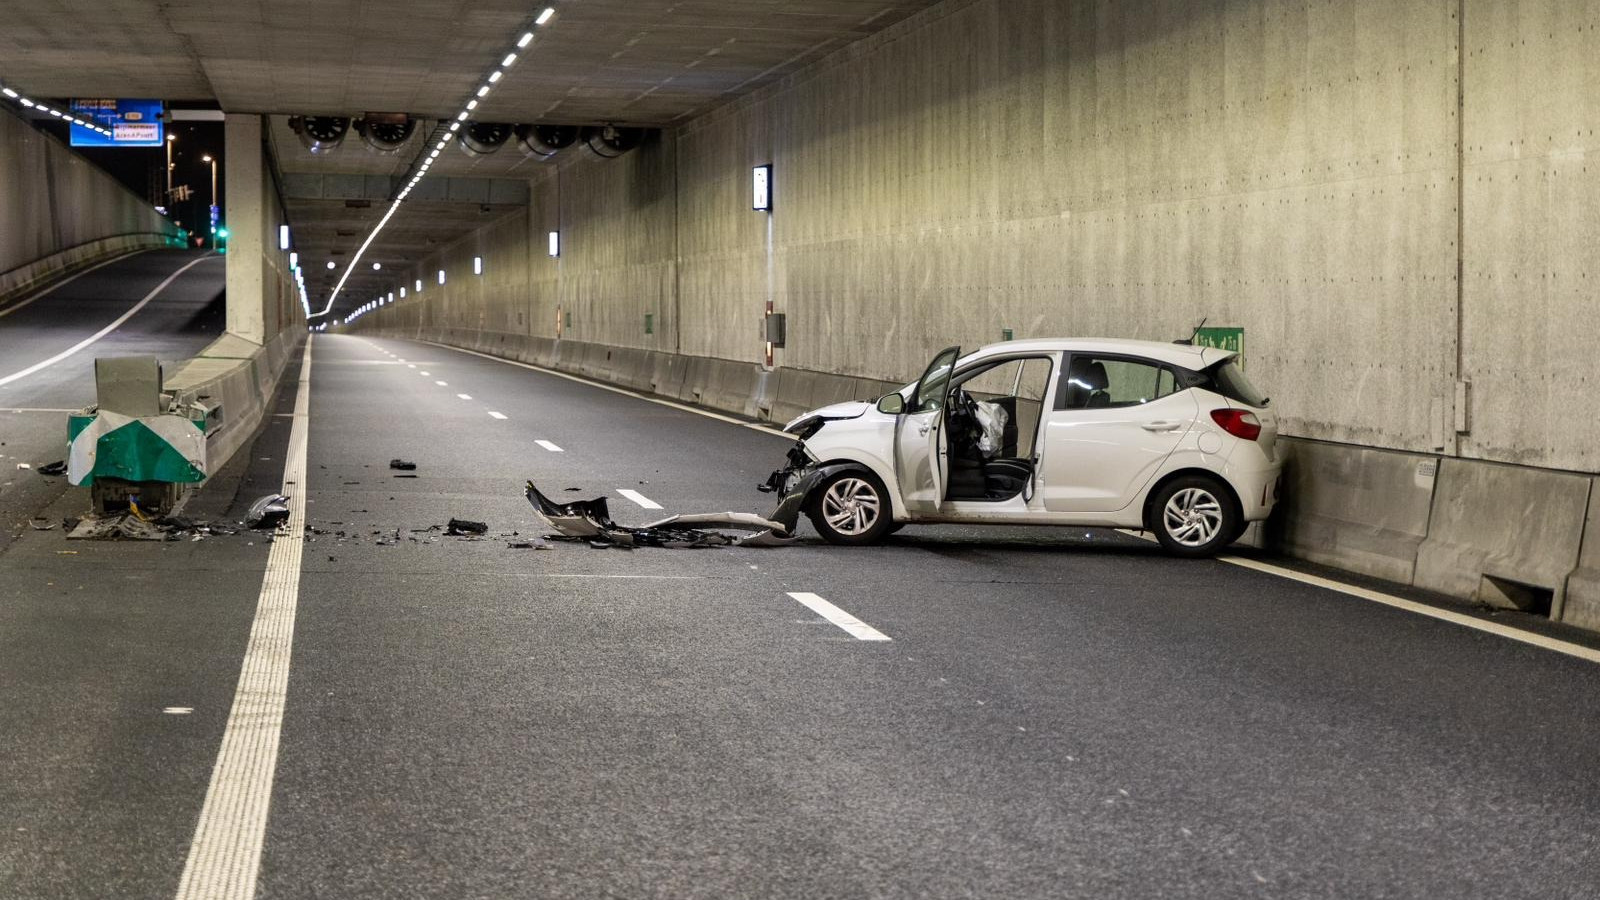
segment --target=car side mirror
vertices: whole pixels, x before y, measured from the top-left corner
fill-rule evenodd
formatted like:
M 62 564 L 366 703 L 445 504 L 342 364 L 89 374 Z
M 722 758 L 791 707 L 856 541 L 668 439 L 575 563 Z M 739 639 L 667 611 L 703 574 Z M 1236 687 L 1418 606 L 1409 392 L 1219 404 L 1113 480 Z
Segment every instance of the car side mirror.
M 898 415 L 904 412 L 904 399 L 900 393 L 892 392 L 881 397 L 876 405 L 879 412 L 892 415 Z

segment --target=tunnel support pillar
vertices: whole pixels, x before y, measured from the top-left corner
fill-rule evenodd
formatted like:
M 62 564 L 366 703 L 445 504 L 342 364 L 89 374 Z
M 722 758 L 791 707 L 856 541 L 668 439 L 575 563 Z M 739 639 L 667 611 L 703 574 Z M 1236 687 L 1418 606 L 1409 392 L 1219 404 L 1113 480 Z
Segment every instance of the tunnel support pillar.
M 228 114 L 225 118 L 226 211 L 229 234 L 226 273 L 227 306 L 226 322 L 229 333 L 261 346 L 277 330 L 276 311 L 266 289 L 267 255 L 276 250 L 276 227 L 267 221 L 272 185 L 262 149 L 263 129 L 261 116 Z

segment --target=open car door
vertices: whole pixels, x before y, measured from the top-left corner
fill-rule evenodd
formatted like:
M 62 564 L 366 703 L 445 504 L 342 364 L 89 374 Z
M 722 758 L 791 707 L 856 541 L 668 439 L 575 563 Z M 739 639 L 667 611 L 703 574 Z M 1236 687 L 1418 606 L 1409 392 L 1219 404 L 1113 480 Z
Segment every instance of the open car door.
M 936 355 L 919 380 L 902 415 L 898 417 L 896 428 L 896 474 L 905 508 L 914 515 L 928 515 L 938 512 L 944 501 L 948 476 L 946 455 L 948 444 L 945 428 L 945 408 L 954 366 L 960 354 L 960 347 L 950 347 Z

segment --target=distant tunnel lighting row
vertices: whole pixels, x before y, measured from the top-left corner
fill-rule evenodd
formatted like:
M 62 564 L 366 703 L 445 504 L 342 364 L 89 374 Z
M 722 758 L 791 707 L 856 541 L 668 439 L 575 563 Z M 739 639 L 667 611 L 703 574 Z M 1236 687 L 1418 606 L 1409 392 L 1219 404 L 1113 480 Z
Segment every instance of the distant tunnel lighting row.
M 361 245 L 329 297 L 326 306 L 315 316 L 323 316 L 331 311 L 350 274 L 356 267 L 365 252 L 414 189 L 427 174 L 431 167 L 449 143 L 450 136 L 458 132 L 471 113 L 504 76 L 506 70 L 518 60 L 520 51 L 526 50 L 535 38 L 535 28 L 547 25 L 555 15 L 555 6 L 547 6 L 538 14 L 531 27 L 524 29 L 515 44 L 515 50 L 508 52 L 494 69 L 486 77 L 449 126 L 449 134 L 441 137 L 416 168 L 404 188 L 400 191 L 383 216 Z
M 398 301 L 395 292 L 391 291 L 374 299 L 355 310 L 343 319 L 344 324 L 352 323 L 367 313 Z M 473 275 L 480 276 L 484 274 L 485 264 L 483 256 L 473 256 Z M 423 291 L 423 279 L 415 279 L 412 295 L 420 295 Z M 445 285 L 447 278 L 445 269 L 441 268 L 437 271 L 437 280 L 439 285 Z M 406 299 L 409 293 L 404 285 L 398 290 L 398 299 Z M 335 263 L 328 262 L 329 268 L 333 268 Z M 552 232 L 553 237 L 558 233 Z
M 48 106 L 21 94 L 11 87 L 0 84 L 0 93 L 23 108 L 34 109 L 41 113 L 45 113 L 68 123 L 89 129 L 105 136 L 112 136 L 112 130 L 92 121 L 81 119 L 68 113 Z

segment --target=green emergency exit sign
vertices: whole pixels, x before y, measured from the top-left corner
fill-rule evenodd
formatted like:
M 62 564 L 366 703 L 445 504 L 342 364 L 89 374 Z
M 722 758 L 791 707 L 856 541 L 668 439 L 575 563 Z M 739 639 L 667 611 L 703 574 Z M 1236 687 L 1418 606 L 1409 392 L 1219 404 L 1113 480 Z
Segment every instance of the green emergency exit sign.
M 1243 367 L 1244 341 L 1244 329 L 1240 327 L 1202 327 L 1195 333 L 1194 342 L 1195 346 L 1209 347 L 1239 353 L 1238 363 Z

